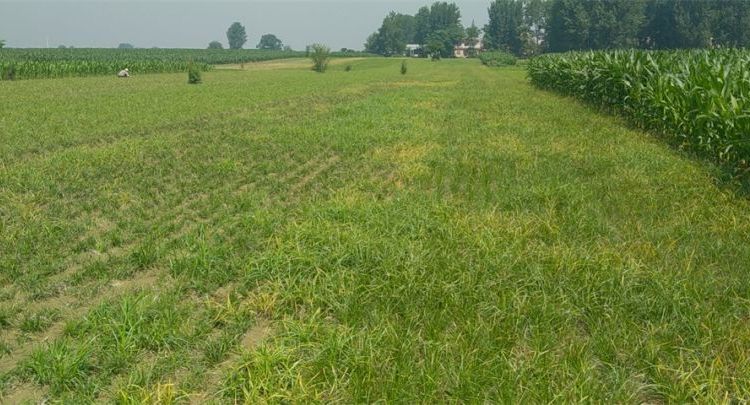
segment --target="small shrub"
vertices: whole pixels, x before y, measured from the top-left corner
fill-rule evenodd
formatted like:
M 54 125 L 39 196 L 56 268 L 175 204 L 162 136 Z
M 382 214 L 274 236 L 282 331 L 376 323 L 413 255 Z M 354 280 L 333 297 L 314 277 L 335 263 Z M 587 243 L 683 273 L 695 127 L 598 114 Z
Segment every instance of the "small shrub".
M 400 71 L 402 75 L 404 75 L 406 74 L 408 69 L 407 68 L 407 63 L 405 60 L 403 61 L 402 62 Z
M 346 65 L 345 70 L 347 72 L 351 71 L 352 69 L 352 65 Z
M 192 63 L 188 65 L 188 83 L 191 84 L 200 84 L 202 81 L 201 72 L 199 67 Z
M 3 71 L 2 74 L 2 80 L 11 80 L 11 81 L 16 79 L 16 67 L 14 63 L 9 63 Z
M 326 71 L 330 58 L 330 48 L 324 45 L 319 44 L 315 44 L 311 46 L 310 58 L 311 58 L 313 62 L 313 70 L 317 72 L 322 73 Z
M 516 65 L 517 61 L 516 57 L 509 53 L 501 51 L 492 51 L 490 52 L 485 52 L 480 55 L 479 58 L 483 64 L 490 67 L 494 67 L 509 66 Z

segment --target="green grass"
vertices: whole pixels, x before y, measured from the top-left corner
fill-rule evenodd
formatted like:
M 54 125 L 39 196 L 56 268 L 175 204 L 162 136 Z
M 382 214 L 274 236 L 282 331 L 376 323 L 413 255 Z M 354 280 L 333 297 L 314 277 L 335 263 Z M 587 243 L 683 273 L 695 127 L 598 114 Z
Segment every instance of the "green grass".
M 747 192 L 750 178 L 750 105 L 747 100 L 750 93 L 750 73 L 745 69 L 750 59 L 750 52 L 736 49 L 712 50 L 650 51 L 627 50 L 619 51 L 575 52 L 540 56 L 531 60 L 528 69 L 530 79 L 536 86 L 569 95 L 623 115 L 640 128 L 645 128 L 661 135 L 679 147 L 713 159 L 723 165 L 728 173 L 744 184 Z
M 0 123 L 0 380 L 6 403 L 51 399 L 66 402 L 375 402 L 725 402 L 750 398 L 749 315 L 750 307 L 750 203 L 716 182 L 721 169 L 692 159 L 645 134 L 570 99 L 532 88 L 521 68 L 485 69 L 477 60 L 409 61 L 409 75 L 400 75 L 400 60 L 365 58 L 316 74 L 306 66 L 274 70 L 216 70 L 204 74 L 202 86 L 188 86 L 183 74 L 155 74 L 124 81 L 104 77 L 0 82 L 0 105 L 5 106 Z

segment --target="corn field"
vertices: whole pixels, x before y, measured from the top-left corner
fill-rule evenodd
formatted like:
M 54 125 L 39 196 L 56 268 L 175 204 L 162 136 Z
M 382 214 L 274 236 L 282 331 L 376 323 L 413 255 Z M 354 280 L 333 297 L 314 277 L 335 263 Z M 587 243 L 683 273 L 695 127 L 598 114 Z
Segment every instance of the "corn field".
M 532 59 L 527 68 L 532 83 L 538 87 L 578 98 L 590 103 L 625 114 L 638 126 L 664 135 L 678 143 L 680 147 L 706 155 L 730 166 L 738 176 L 746 176 L 750 171 L 750 58 L 750 51 L 728 49 L 724 50 L 696 50 L 653 52 L 647 51 L 602 51 L 546 55 Z
M 102 75 L 113 74 L 126 67 L 134 74 L 181 72 L 186 71 L 191 61 L 203 71 L 210 70 L 215 64 L 234 64 L 304 56 L 303 52 L 285 51 L 241 50 L 160 49 L 0 49 L 0 80 L 7 80 L 11 72 L 14 79 L 28 79 Z

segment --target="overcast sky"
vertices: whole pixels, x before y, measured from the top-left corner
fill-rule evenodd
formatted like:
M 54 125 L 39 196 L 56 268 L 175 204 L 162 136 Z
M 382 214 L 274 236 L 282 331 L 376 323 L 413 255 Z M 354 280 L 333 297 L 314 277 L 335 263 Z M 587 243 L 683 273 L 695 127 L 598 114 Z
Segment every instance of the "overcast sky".
M 384 16 L 391 10 L 414 15 L 419 7 L 433 1 L 393 0 L 345 0 L 332 1 L 306 0 L 256 1 L 197 0 L 189 1 L 161 0 L 157 1 L 101 0 L 78 1 L 60 0 L 39 1 L 35 0 L 17 1 L 0 0 L 0 39 L 5 39 L 8 47 L 55 47 L 62 45 L 80 47 L 115 47 L 123 41 L 139 47 L 205 48 L 210 41 L 218 40 L 226 46 L 226 30 L 233 21 L 240 21 L 246 28 L 249 40 L 244 48 L 254 48 L 263 33 L 274 33 L 285 43 L 296 49 L 303 49 L 308 44 L 319 42 L 337 49 L 344 47 L 362 50 L 366 37 L 378 28 Z M 487 10 L 490 0 L 457 0 L 465 26 L 475 20 L 477 25 L 482 26 L 487 22 Z

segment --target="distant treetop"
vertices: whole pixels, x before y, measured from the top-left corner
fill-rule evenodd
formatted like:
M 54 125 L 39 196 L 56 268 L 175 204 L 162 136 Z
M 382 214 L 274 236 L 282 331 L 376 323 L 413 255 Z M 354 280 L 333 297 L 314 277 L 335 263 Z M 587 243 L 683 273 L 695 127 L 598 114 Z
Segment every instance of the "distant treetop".
M 257 49 L 272 50 L 279 50 L 283 49 L 283 44 L 281 40 L 272 34 L 266 34 L 261 37 L 260 41 L 257 46 Z
M 247 41 L 247 36 L 246 32 L 245 27 L 238 22 L 234 22 L 229 28 L 227 32 L 227 37 L 230 50 L 231 49 L 241 49 Z

